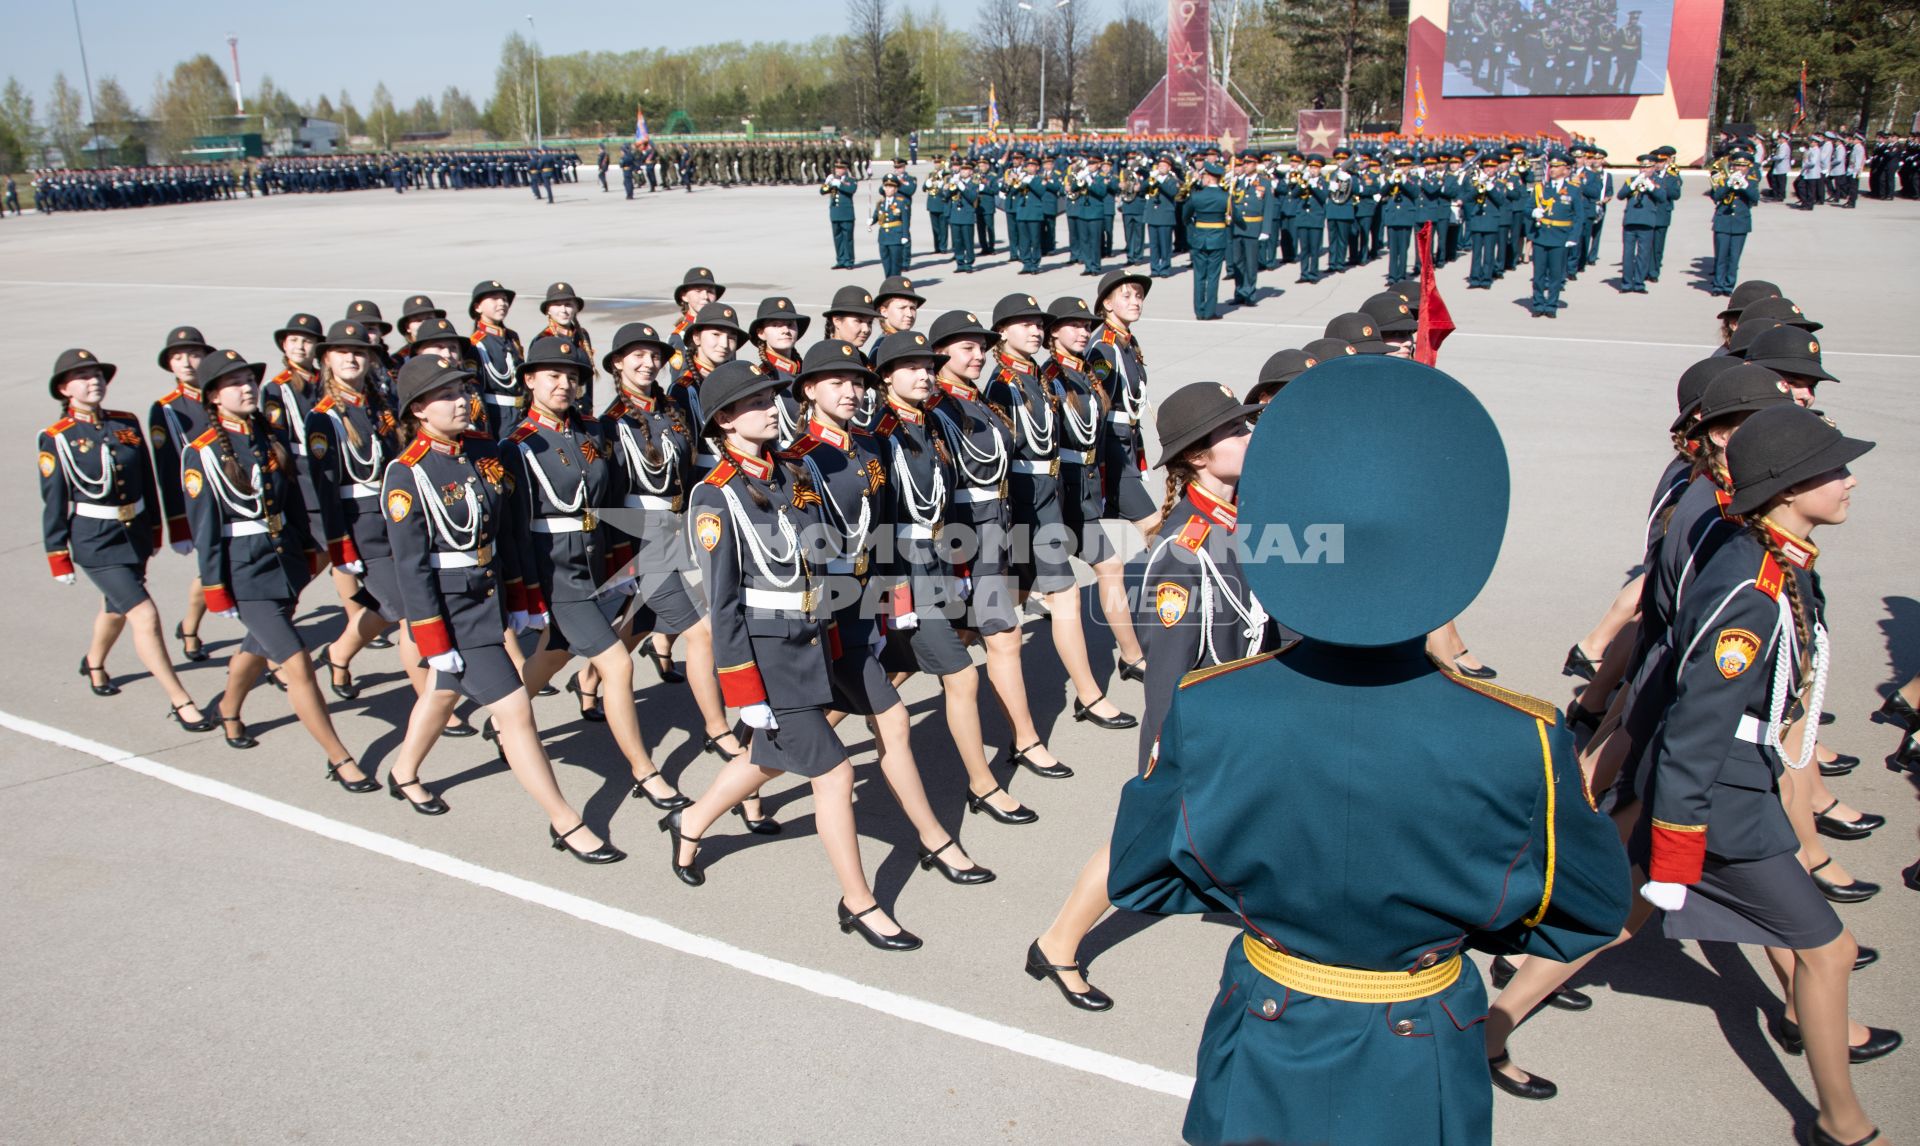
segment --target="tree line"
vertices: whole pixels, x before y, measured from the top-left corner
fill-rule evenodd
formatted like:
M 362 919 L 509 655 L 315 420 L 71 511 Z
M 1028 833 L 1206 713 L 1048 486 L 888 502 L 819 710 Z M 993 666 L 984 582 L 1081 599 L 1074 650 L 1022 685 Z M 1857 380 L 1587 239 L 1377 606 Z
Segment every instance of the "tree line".
M 682 50 L 644 49 L 546 55 L 516 30 L 503 38 L 490 92 L 481 100 L 456 85 L 401 106 L 380 82 L 361 105 L 349 91 L 298 96 L 263 76 L 237 118 L 226 72 L 210 55 L 197 55 L 158 77 L 144 105 L 109 75 L 87 93 L 57 74 L 43 104 L 11 78 L 0 92 L 0 169 L 17 170 L 60 156 L 107 163 L 148 156 L 159 162 L 181 155 L 195 137 L 275 129 L 307 116 L 340 123 L 347 135 L 379 149 L 435 133 L 503 141 L 631 136 L 636 110 L 645 109 L 652 132 L 816 132 L 887 135 L 965 121 L 994 95 L 1003 126 L 1022 131 L 1042 125 L 1041 75 L 1045 73 L 1045 125 L 1069 131 L 1118 128 L 1164 73 L 1166 5 L 1153 0 L 981 0 L 964 27 L 896 0 L 845 0 L 842 27 L 800 43 L 728 42 Z M 1920 101 L 1920 0 L 1728 0 L 1718 70 L 1718 119 L 1786 127 L 1794 117 L 1801 61 L 1808 65 L 1808 120 L 1823 125 L 1906 130 Z M 1404 7 L 1387 0 L 1218 0 L 1212 7 L 1215 70 L 1260 125 L 1285 130 L 1299 107 L 1345 107 L 1351 124 L 1398 125 L 1405 74 Z

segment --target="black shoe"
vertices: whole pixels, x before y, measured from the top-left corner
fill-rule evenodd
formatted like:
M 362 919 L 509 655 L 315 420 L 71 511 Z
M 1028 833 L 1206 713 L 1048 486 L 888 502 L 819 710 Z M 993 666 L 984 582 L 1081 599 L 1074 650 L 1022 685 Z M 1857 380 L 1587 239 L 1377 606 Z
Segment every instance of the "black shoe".
M 1869 1027 L 1866 1042 L 1849 1045 L 1849 1060 L 1851 1064 L 1861 1064 L 1891 1053 L 1902 1045 L 1904 1039 L 1897 1030 Z M 1803 1039 L 1797 1023 L 1782 1016 L 1776 1020 L 1770 1020 L 1768 1025 L 1769 1033 L 1787 1053 L 1798 1057 L 1804 1053 Z
M 390 771 L 386 789 L 392 798 L 404 801 L 417 813 L 424 815 L 435 816 L 447 813 L 451 809 L 441 798 L 428 791 L 423 783 L 417 780 L 403 784 L 399 783 Z M 417 787 L 428 793 L 429 799 L 425 801 L 415 801 L 404 793 L 404 788 Z
M 190 722 L 184 719 L 180 711 L 186 705 L 171 706 L 167 717 L 180 725 L 185 731 L 197 733 L 209 731 L 215 727 L 217 723 L 216 718 L 207 714 L 203 708 L 201 718 L 197 721 Z
M 1920 860 L 1902 871 L 1903 883 L 1912 890 L 1920 891 Z
M 1875 714 L 1891 723 L 1904 727 L 1909 733 L 1920 732 L 1920 712 L 1899 693 L 1895 692 L 1888 696 Z
M 1036 981 L 1051 980 L 1069 1004 L 1077 1008 L 1094 1012 L 1102 1012 L 1113 1008 L 1113 998 L 1089 984 L 1086 992 L 1075 992 L 1065 985 L 1059 973 L 1070 971 L 1086 976 L 1083 967 L 1078 963 L 1056 965 L 1048 963 L 1036 940 L 1030 943 L 1026 956 L 1025 972 Z
M 728 761 L 738 758 L 739 754 L 728 753 L 718 743 L 715 736 L 704 736 L 703 751 L 717 755 L 724 761 Z M 738 733 L 733 733 L 736 737 L 738 740 Z
M 1459 663 L 1459 657 L 1465 655 L 1468 650 L 1463 649 L 1461 653 L 1453 659 L 1453 670 L 1459 675 L 1472 679 L 1486 680 L 1495 678 L 1498 674 L 1494 669 L 1486 665 L 1473 669 L 1466 668 Z
M 379 650 L 391 649 L 395 646 L 390 639 L 384 636 L 377 636 L 370 639 L 366 642 L 366 647 Z
M 117 696 L 121 691 L 112 681 L 110 674 L 103 668 L 95 668 L 90 665 L 87 657 L 84 653 L 79 665 L 79 675 L 88 679 L 90 689 L 95 696 Z M 104 679 L 105 684 L 95 683 L 95 674 Z
M 1836 754 L 1834 759 L 1820 761 L 1818 766 L 1820 773 L 1823 777 L 1834 777 L 1846 775 L 1853 771 L 1860 762 L 1860 757 L 1846 754 Z
M 202 640 L 197 633 L 190 634 L 184 632 L 183 623 L 177 623 L 174 636 L 181 642 L 183 654 L 190 662 L 205 662 L 209 657 Z
M 664 683 L 683 683 L 686 679 L 683 673 L 674 668 L 670 656 L 661 653 L 650 645 L 641 651 L 652 665 Z
M 989 884 L 997 878 L 994 872 L 978 865 L 968 869 L 956 869 L 940 858 L 940 854 L 946 850 L 958 847 L 957 839 L 949 838 L 948 842 L 935 849 L 918 848 L 919 862 L 922 870 L 938 870 L 949 882 L 965 885 Z
M 670 796 L 663 798 L 656 798 L 645 787 L 646 781 L 661 775 L 657 769 L 644 778 L 635 780 L 630 798 L 644 798 L 656 808 L 665 811 L 670 811 L 690 806 L 694 801 L 676 789 Z
M 1886 822 L 1884 817 L 1870 813 L 1861 813 L 1858 819 L 1848 821 L 1826 814 L 1840 803 L 1837 797 L 1826 808 L 1815 812 L 1815 824 L 1819 833 L 1839 840 L 1855 840 L 1865 838 Z
M 344 764 L 355 762 L 349 757 L 338 762 L 329 762 L 326 771 L 326 778 L 339 784 L 345 791 L 356 794 L 363 794 L 378 791 L 381 786 L 379 782 L 370 776 L 363 776 L 359 781 L 349 780 L 339 775 L 339 768 Z
M 1089 722 L 1102 729 L 1117 730 L 1134 728 L 1138 726 L 1138 719 L 1132 715 L 1122 712 L 1113 717 L 1105 717 L 1093 712 L 1092 705 L 1107 697 L 1103 691 L 1091 704 L 1083 704 L 1076 698 L 1073 707 L 1073 717 L 1075 721 Z
M 246 724 L 239 718 L 226 718 L 221 718 L 225 741 L 229 747 L 241 750 L 252 749 L 258 745 L 258 741 L 249 734 Z M 237 727 L 238 735 L 229 730 Z
M 1819 876 L 1818 872 L 1832 862 L 1831 857 L 1810 870 L 1810 874 L 1822 894 L 1832 902 L 1846 904 L 1862 902 L 1873 897 L 1881 890 L 1881 885 L 1858 879 L 1843 885 L 1834 883 Z
M 682 883 L 694 887 L 703 886 L 706 877 L 698 864 L 699 845 L 697 839 L 693 864 L 683 865 L 679 862 L 680 847 L 685 840 L 680 830 L 682 819 L 680 809 L 675 809 L 658 821 L 660 830 L 669 834 L 672 846 L 670 861 L 673 872 Z
M 565 841 L 568 837 L 585 827 L 584 820 L 566 833 L 559 833 L 550 826 L 549 830 L 550 840 L 554 849 L 565 851 L 582 862 L 596 865 L 613 863 L 627 858 L 625 853 L 616 848 L 608 841 L 603 841 L 600 847 L 590 852 L 581 852 Z
M 1492 1083 L 1499 1089 L 1518 1098 L 1533 1100 L 1547 1100 L 1557 1096 L 1557 1086 L 1549 1080 L 1530 1073 L 1526 1081 L 1515 1081 L 1504 1074 L 1498 1067 L 1510 1064 L 1510 1055 L 1505 1052 L 1488 1060 L 1489 1073 Z
M 858 913 L 852 912 L 841 899 L 837 906 L 840 929 L 845 933 L 857 932 L 872 946 L 880 950 L 902 952 L 916 950 L 922 946 L 922 941 L 916 936 L 902 928 L 893 935 L 883 935 L 875 931 L 863 921 L 863 917 L 881 909 L 878 903 Z
M 1118 674 L 1122 680 L 1144 681 L 1145 675 L 1145 662 L 1144 657 L 1139 661 L 1129 662 L 1122 659 L 1118 661 Z
M 750 833 L 761 835 L 777 835 L 782 833 L 782 825 L 770 816 L 757 819 L 751 818 L 747 815 L 743 804 L 732 807 L 731 812 L 739 817 Z
M 604 709 L 599 705 L 600 692 L 586 693 L 580 687 L 577 672 L 569 681 L 566 690 L 580 699 L 580 717 L 584 720 L 595 723 L 606 723 Z M 593 707 L 589 707 L 590 701 Z
M 264 676 L 268 683 L 278 691 L 285 693 L 287 690 L 287 686 L 278 674 L 277 670 L 270 668 L 265 671 Z
M 1074 775 L 1073 769 L 1062 763 L 1042 766 L 1036 763 L 1026 754 L 1043 746 L 1043 742 L 1037 742 L 1024 749 L 1011 751 L 1009 758 L 1012 763 L 1025 767 L 1036 775 L 1046 778 L 1068 778 Z
M 1594 1005 L 1590 996 L 1562 985 L 1545 999 L 1547 1005 L 1564 1010 L 1576 1012 L 1588 1010 Z M 1492 978 L 1497 989 L 1503 989 L 1518 970 L 1504 955 L 1498 956 L 1492 963 Z
M 1031 809 L 1021 805 L 1012 811 L 1003 811 L 989 802 L 989 796 L 1005 790 L 997 785 L 984 796 L 977 796 L 969 792 L 967 799 L 969 813 L 985 813 L 998 822 L 1005 824 L 1018 825 L 1030 824 L 1038 820 L 1038 814 Z
M 1866 1136 L 1849 1143 L 1836 1138 L 1820 1127 L 1816 1121 L 1809 1129 L 1806 1141 L 1811 1146 L 1866 1146 L 1880 1139 L 1880 1131 L 1878 1127 L 1873 1128 Z
M 1853 964 L 1853 969 L 1857 971 L 1873 964 L 1879 960 L 1879 952 L 1875 948 L 1859 945 L 1856 950 L 1856 957 Z
M 332 666 L 330 659 L 330 646 L 323 646 L 313 660 L 316 669 L 326 671 L 330 689 L 336 697 L 345 700 L 355 700 L 360 694 L 360 688 L 353 678 L 350 669 L 343 666 Z M 337 674 L 345 674 L 347 680 L 343 686 Z
M 1577 642 L 1569 649 L 1562 671 L 1563 675 L 1576 677 L 1592 682 L 1598 666 L 1583 650 Z
M 536 697 L 548 697 L 558 695 L 558 691 L 550 684 L 544 686 L 535 693 Z
M 1889 760 L 1887 766 L 1890 771 L 1898 772 L 1902 770 L 1920 772 L 1920 741 L 1910 736 Z
M 479 730 L 469 723 L 464 723 L 457 725 L 449 725 L 443 728 L 439 735 L 446 738 L 467 738 L 478 734 Z

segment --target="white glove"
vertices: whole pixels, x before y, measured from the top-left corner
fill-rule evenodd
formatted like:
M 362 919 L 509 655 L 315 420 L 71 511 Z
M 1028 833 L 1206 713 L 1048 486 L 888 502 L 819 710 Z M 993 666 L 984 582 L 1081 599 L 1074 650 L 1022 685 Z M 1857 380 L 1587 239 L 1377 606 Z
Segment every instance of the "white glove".
M 1262 233 L 1259 237 L 1260 241 L 1267 241 L 1270 237 L 1270 235 L 1266 233 Z
M 1641 886 L 1640 894 L 1647 902 L 1666 911 L 1672 912 L 1682 910 L 1688 895 L 1688 885 L 1650 881 Z
M 174 552 L 185 555 L 192 552 L 193 548 L 193 544 L 190 540 L 172 542 L 171 547 Z
M 1545 218 L 1545 212 L 1543 208 L 1537 207 L 1531 210 L 1531 217 L 1536 220 Z
M 755 703 L 742 708 L 740 714 L 742 722 L 752 729 L 771 731 L 777 730 L 778 726 L 772 709 L 766 703 Z
M 895 617 L 893 621 L 893 627 L 902 630 L 910 630 L 918 627 L 917 612 L 909 612 Z
M 214 615 L 229 619 L 237 620 L 239 616 L 237 609 L 215 611 Z
M 432 656 L 427 659 L 428 665 L 436 671 L 449 674 L 458 674 L 464 671 L 465 665 L 464 659 L 456 649 Z
M 74 584 L 76 580 L 75 574 L 71 573 L 55 575 L 55 580 L 62 585 L 70 586 Z
M 363 561 L 357 560 L 345 562 L 337 566 L 340 570 L 356 576 L 365 574 L 365 567 Z
M 529 618 L 525 611 L 512 611 L 509 615 L 509 624 L 513 633 L 517 635 L 527 630 L 529 626 L 528 622 Z
M 548 612 L 543 611 L 536 613 L 528 612 L 526 624 L 527 629 L 539 630 L 546 629 L 549 623 L 550 617 Z

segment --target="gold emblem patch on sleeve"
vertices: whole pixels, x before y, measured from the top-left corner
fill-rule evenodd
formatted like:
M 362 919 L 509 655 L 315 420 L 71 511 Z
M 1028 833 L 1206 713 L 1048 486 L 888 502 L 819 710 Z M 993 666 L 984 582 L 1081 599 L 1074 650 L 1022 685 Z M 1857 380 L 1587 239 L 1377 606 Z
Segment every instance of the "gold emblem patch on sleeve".
M 391 520 L 397 523 L 405 519 L 411 509 L 412 501 L 411 495 L 401 490 L 395 490 L 388 493 L 386 502 L 388 514 Z
M 1751 666 L 1760 648 L 1760 642 L 1755 634 L 1745 629 L 1730 628 L 1722 631 L 1717 637 L 1714 652 L 1714 664 L 1723 677 L 1730 680 L 1739 676 Z
M 330 442 L 325 434 L 315 434 L 310 437 L 309 448 L 312 455 L 317 458 L 324 459 L 330 450 Z
M 188 497 L 197 497 L 202 489 L 204 479 L 200 471 L 193 469 L 187 469 L 183 477 L 183 485 Z
M 55 456 L 51 452 L 41 451 L 38 456 L 38 464 L 40 472 L 43 477 L 50 477 L 54 473 L 56 466 Z
M 704 550 L 710 552 L 716 547 L 721 537 L 722 525 L 720 517 L 713 512 L 705 512 L 698 516 L 695 523 L 695 536 Z
M 1155 588 L 1155 603 L 1156 613 L 1163 627 L 1172 627 L 1184 617 L 1189 599 L 1189 592 L 1185 587 L 1173 582 L 1162 582 Z

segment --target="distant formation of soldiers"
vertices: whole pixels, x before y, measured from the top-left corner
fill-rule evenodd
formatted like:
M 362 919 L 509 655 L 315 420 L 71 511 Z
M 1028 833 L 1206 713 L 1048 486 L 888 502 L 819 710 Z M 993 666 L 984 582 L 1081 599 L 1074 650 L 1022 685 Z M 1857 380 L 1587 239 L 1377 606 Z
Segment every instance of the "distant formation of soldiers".
M 252 172 L 237 165 L 192 165 L 188 166 L 120 166 L 96 170 L 57 169 L 36 171 L 31 182 L 38 212 L 102 210 L 233 199 L 253 196 Z M 9 194 L 9 209 L 18 214 L 17 192 Z
M 1618 0 L 1537 0 L 1525 6 L 1517 0 L 1455 0 L 1450 13 L 1449 64 L 1465 79 L 1490 94 L 1628 94 L 1646 46 L 1640 10 L 1630 9 L 1622 20 Z

